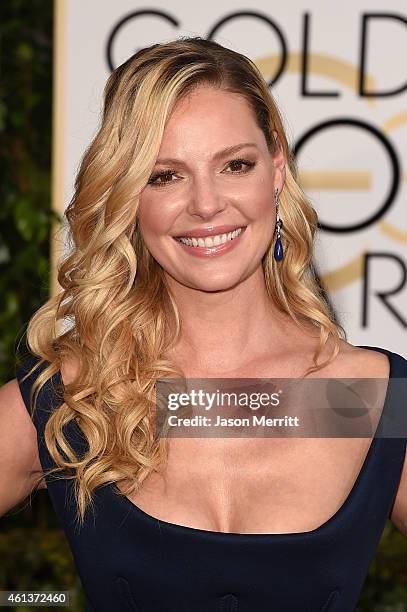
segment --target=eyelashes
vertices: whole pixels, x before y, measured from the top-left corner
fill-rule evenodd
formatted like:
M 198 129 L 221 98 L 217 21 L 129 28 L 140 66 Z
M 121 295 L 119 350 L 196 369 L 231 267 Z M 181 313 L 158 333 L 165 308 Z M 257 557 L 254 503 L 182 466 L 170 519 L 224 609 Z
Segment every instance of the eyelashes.
M 149 178 L 148 184 L 154 187 L 160 187 L 164 185 L 162 184 L 168 184 L 174 181 L 168 180 L 170 181 L 165 181 L 160 183 L 156 183 L 156 180 L 160 178 L 170 178 L 176 174 L 175 171 L 171 170 L 164 170 L 154 174 Z
M 172 170 L 163 170 L 156 173 L 151 176 L 148 182 L 149 185 L 159 188 L 176 182 L 176 181 L 171 180 L 171 177 L 176 175 L 176 171 Z M 232 166 L 241 165 L 247 166 L 245 170 L 235 171 L 225 173 L 227 174 L 244 174 L 248 173 L 251 169 L 255 167 L 256 163 L 257 162 L 241 158 L 237 158 L 232 160 L 228 163 L 227 168 Z M 156 183 L 157 179 L 168 179 L 166 178 L 170 179 Z

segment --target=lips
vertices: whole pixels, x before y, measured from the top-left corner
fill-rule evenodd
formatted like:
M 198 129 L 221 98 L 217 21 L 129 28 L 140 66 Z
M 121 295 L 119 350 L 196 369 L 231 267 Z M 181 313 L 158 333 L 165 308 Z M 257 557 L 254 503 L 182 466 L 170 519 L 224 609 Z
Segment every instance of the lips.
M 185 230 L 185 232 L 172 236 L 177 239 L 182 238 L 204 238 L 208 236 L 212 236 L 220 234 L 227 234 L 237 229 L 241 228 L 243 229 L 247 227 L 247 226 L 240 224 L 224 224 L 226 225 L 212 226 L 208 226 L 201 228 L 194 228 L 189 230 Z
M 215 234 L 215 236 L 180 238 L 173 237 L 174 241 L 178 244 L 185 253 L 199 258 L 210 259 L 216 257 L 222 256 L 227 253 L 236 248 L 245 232 L 247 226 L 241 226 L 241 230 L 234 231 L 227 234 Z

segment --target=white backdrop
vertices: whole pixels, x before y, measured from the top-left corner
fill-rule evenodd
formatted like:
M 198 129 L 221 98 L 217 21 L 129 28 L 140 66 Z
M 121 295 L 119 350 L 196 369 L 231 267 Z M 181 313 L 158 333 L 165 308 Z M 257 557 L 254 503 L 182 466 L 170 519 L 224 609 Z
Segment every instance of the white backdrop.
M 251 57 L 261 69 L 282 112 L 289 139 L 297 154 L 302 184 L 318 212 L 322 226 L 317 242 L 317 266 L 351 343 L 382 346 L 407 356 L 407 208 L 406 204 L 407 84 L 407 6 L 404 0 L 389 0 L 384 11 L 383 2 L 355 0 L 351 2 L 329 3 L 322 0 L 275 3 L 265 0 L 245 3 L 240 0 L 219 0 L 202 5 L 185 0 L 157 1 L 153 3 L 124 0 L 55 0 L 56 13 L 54 83 L 53 206 L 61 213 L 72 197 L 74 180 L 80 160 L 99 124 L 103 88 L 110 72 L 140 48 L 156 42 L 164 42 L 182 35 L 198 35 L 212 39 Z M 63 245 L 53 241 L 53 291 L 57 290 L 55 266 Z

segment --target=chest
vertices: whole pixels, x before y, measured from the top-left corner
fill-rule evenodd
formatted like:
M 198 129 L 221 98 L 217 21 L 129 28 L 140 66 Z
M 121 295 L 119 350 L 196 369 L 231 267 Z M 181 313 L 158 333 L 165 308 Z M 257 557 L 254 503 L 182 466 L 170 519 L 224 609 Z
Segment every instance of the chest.
M 175 439 L 170 441 L 168 461 L 163 473 L 152 472 L 137 492 L 129 495 L 129 499 L 146 513 L 163 521 L 211 531 L 245 533 L 289 533 L 310 531 L 320 526 L 335 514 L 347 499 L 362 468 L 372 440 L 368 438 L 343 438 L 271 439 L 241 440 L 232 438 L 227 440 Z

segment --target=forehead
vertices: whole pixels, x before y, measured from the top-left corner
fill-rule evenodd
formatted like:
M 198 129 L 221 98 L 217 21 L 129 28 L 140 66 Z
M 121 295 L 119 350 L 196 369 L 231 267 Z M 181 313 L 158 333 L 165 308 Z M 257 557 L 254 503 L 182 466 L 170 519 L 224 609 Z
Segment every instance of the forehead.
M 257 125 L 254 113 L 246 99 L 242 95 L 202 84 L 177 102 L 165 126 L 162 144 L 162 149 L 169 145 L 174 146 L 181 145 L 185 146 L 187 142 L 202 143 L 212 143 L 215 148 L 220 144 L 224 146 L 238 142 L 255 138 L 261 138 L 262 133 Z

